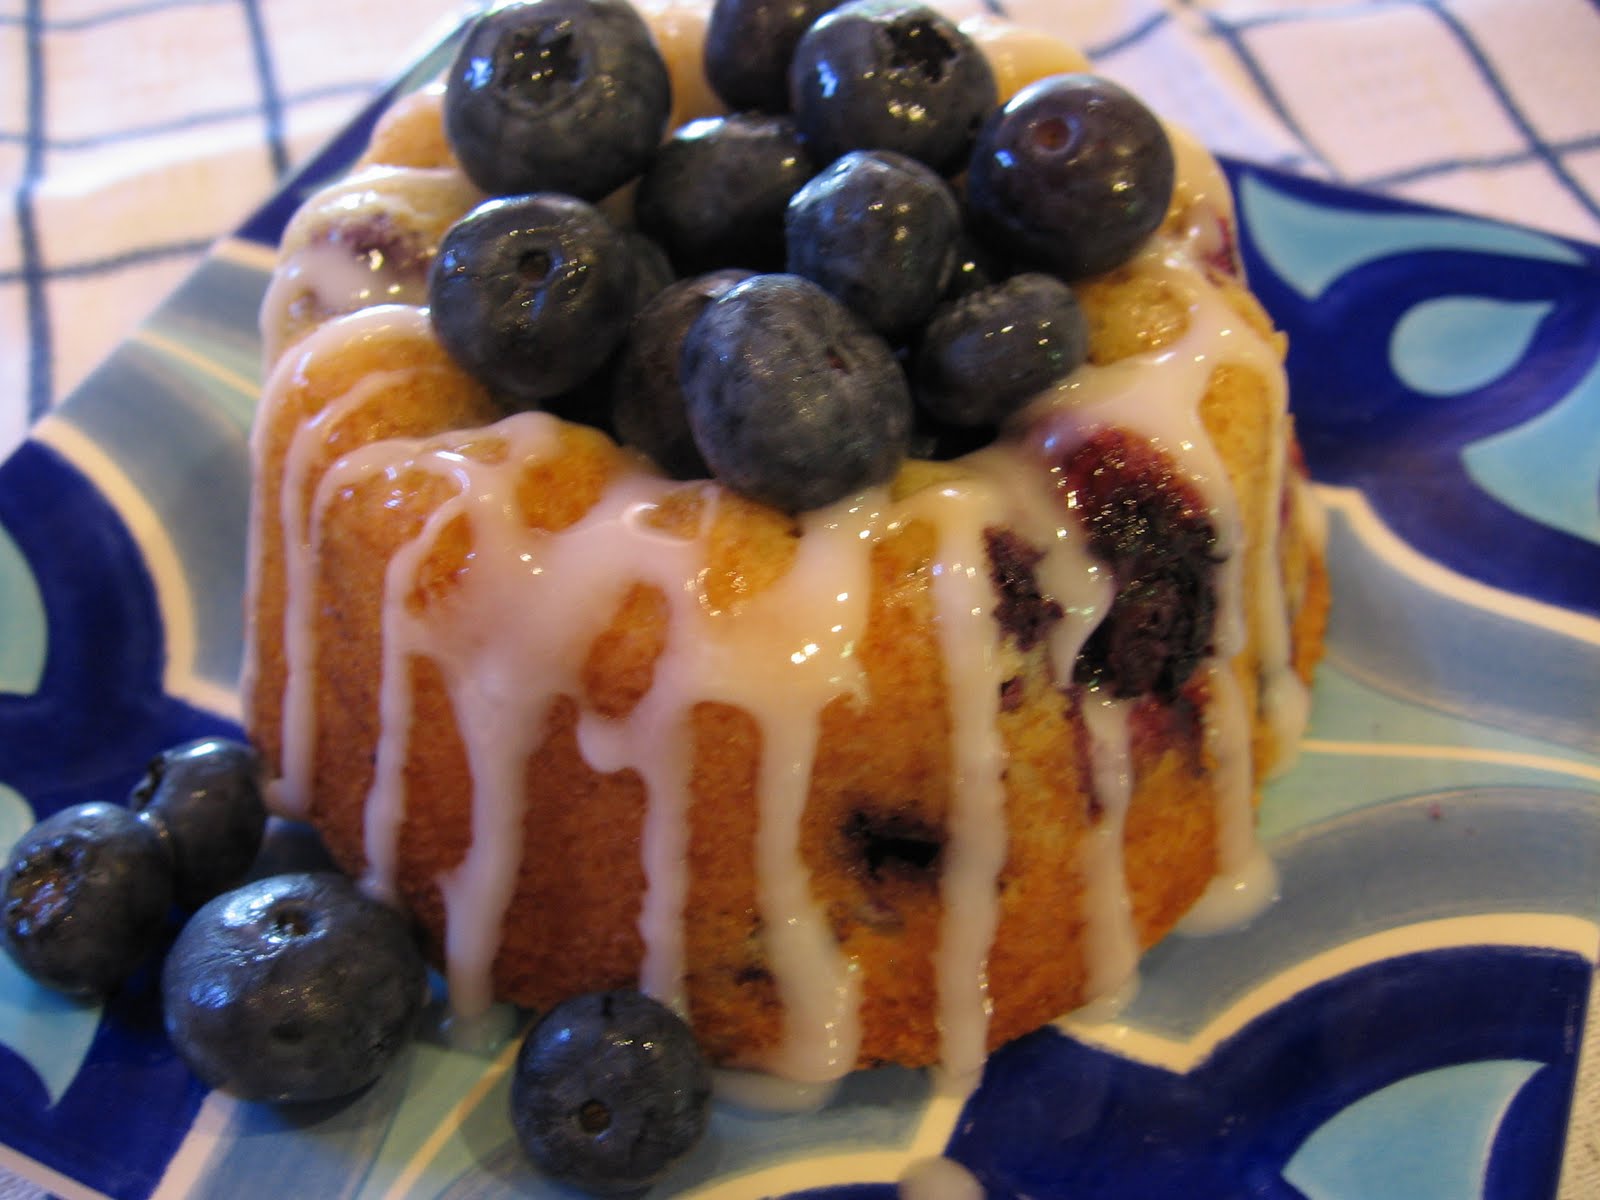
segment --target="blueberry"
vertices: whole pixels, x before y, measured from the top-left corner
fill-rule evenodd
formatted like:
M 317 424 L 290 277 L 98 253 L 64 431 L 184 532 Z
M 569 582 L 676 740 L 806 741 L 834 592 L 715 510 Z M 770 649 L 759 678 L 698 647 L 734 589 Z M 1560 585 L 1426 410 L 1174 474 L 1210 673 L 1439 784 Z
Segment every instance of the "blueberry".
M 1054 276 L 1026 272 L 967 295 L 940 308 L 926 326 L 917 351 L 913 376 L 917 403 L 939 422 L 966 427 L 998 425 L 1047 387 L 1069 374 L 1087 358 L 1088 325 L 1071 289 Z
M 529 1032 L 519 1049 L 511 1085 L 511 1114 L 519 1142 L 531 1160 L 550 1177 L 592 1193 L 615 1196 L 640 1191 L 656 1181 L 700 1140 L 708 1122 L 711 1082 L 709 1069 L 684 1021 L 658 1002 L 635 991 L 584 994 L 553 1007 Z
M 967 183 L 968 204 L 980 233 L 1004 254 L 1072 279 L 1105 272 L 1128 260 L 1163 220 L 1173 191 L 1175 166 L 1171 143 L 1157 118 L 1133 96 L 1111 82 L 1092 75 L 1060 75 L 1027 86 L 985 123 L 973 151 Z
M 1004 280 L 1009 273 L 1005 262 L 970 231 L 965 225 L 957 240 L 954 269 L 944 295 L 946 299 L 954 299 Z
M 906 331 L 926 320 L 948 286 L 954 270 L 961 219 L 960 209 L 946 182 L 921 163 L 893 151 L 855 151 L 843 156 L 800 189 L 790 203 L 785 221 L 788 270 L 818 283 L 862 317 L 873 328 L 891 337 Z
M 784 259 L 784 212 L 791 197 L 815 172 L 792 120 L 781 116 L 738 114 L 694 120 L 677 131 L 659 150 L 641 180 L 635 202 L 639 227 L 661 241 L 679 272 L 692 274 L 735 265 L 760 271 L 781 269 Z
M 751 275 L 750 271 L 727 269 L 678 281 L 662 291 L 635 315 L 619 359 L 613 382 L 612 424 L 619 438 L 647 455 L 667 474 L 679 479 L 706 478 L 710 474 L 690 431 L 680 376 L 681 351 L 685 334 L 706 305 Z
M 666 252 L 658 242 L 635 229 L 623 229 L 618 232 L 632 254 L 635 268 L 635 287 L 629 311 L 636 313 L 660 292 L 677 279 L 677 275 Z
M 155 758 L 129 797 L 129 807 L 156 830 L 166 844 L 174 862 L 178 903 L 193 908 L 243 880 L 260 848 L 266 820 L 259 758 L 251 747 L 227 738 L 204 738 L 170 748 Z
M 644 22 L 624 0 L 524 0 L 482 14 L 470 25 L 447 77 L 444 119 L 447 136 L 465 172 L 479 188 L 493 196 L 554 190 L 597 201 L 640 173 L 663 135 L 672 101 L 668 71 Z
M 634 251 L 597 208 L 569 196 L 543 193 L 485 202 L 455 224 L 444 237 L 429 280 L 429 301 L 436 333 L 452 355 L 502 397 L 518 404 L 535 404 L 573 389 L 602 365 L 622 339 L 635 300 L 637 271 Z
M 753 110 L 779 114 L 789 108 L 788 70 L 796 43 L 815 20 L 835 5 L 838 0 L 716 0 L 709 16 L 704 43 L 704 67 L 707 80 L 730 110 Z
M 696 444 L 718 480 L 739 493 L 790 512 L 817 508 L 892 477 L 905 455 L 912 421 L 909 388 L 891 349 L 857 317 L 817 285 L 796 275 L 759 275 L 736 286 L 707 306 L 686 335 L 680 365 L 691 427 Z
M 889 148 L 918 159 L 944 175 L 963 169 L 979 127 L 999 101 L 993 73 L 981 50 L 947 17 L 915 0 L 851 0 L 818 19 L 796 45 L 789 75 L 791 107 L 818 163 L 825 163 L 853 149 Z
M 86 996 L 108 993 L 155 953 L 164 937 L 174 896 L 172 863 L 156 831 L 122 806 L 96 802 L 69 806 L 35 825 L 13 846 L 0 879 L 3 918 L 0 922 L 0 942 L 24 971 L 39 982 L 66 993 Z
M 364 895 L 348 878 L 335 873 L 299 873 L 265 878 L 214 898 L 190 918 L 168 954 L 162 977 L 165 1025 L 173 1045 L 201 1080 L 246 1099 L 282 1101 L 329 1100 L 355 1091 L 376 1079 L 410 1040 L 419 1019 L 426 988 L 426 970 L 406 919 L 399 912 Z
M 1116 589 L 1107 613 L 1084 644 L 1073 669 L 1076 683 L 1104 687 L 1119 699 L 1153 694 L 1170 703 L 1211 650 L 1217 606 L 1218 539 L 1206 501 L 1168 455 L 1149 441 L 1117 428 L 1099 432 L 1063 458 L 1054 473 L 1060 494 L 1085 531 L 1090 551 L 1108 567 Z

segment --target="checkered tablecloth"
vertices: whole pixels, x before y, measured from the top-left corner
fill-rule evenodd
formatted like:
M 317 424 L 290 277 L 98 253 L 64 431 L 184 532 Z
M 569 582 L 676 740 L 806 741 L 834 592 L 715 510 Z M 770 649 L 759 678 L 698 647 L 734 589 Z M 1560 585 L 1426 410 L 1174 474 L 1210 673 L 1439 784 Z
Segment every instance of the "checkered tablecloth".
M 9 451 L 30 423 L 66 395 L 183 275 L 206 245 L 237 222 L 288 167 L 323 141 L 387 75 L 463 10 L 446 0 L 0 0 L 0 176 L 9 200 L 0 213 L 0 456 Z M 990 0 L 1021 18 L 1067 27 L 1104 68 L 1221 151 L 1334 179 L 1600 241 L 1600 3 L 1581 0 Z
M 292 165 L 334 132 L 389 74 L 461 16 L 452 0 L 0 0 L 0 324 L 0 457 L 179 282 L 205 247 L 236 224 Z M 1600 3 L 1595 0 L 989 0 L 1020 18 L 1067 28 L 1103 68 L 1220 151 L 1320 176 L 1600 242 Z M 1580 1121 L 1569 1171 L 1571 1196 L 1600 1196 L 1600 1152 L 1593 1119 Z

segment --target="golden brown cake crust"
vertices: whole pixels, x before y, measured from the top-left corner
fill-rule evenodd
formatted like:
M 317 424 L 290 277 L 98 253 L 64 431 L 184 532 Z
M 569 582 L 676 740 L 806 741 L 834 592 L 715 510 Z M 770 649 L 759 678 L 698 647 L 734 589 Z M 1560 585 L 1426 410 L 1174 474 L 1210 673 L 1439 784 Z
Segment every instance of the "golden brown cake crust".
M 269 381 L 256 427 L 247 719 L 289 809 L 310 817 L 345 870 L 391 889 L 416 916 L 439 963 L 452 957 L 448 895 L 475 848 L 475 757 L 454 668 L 423 651 L 394 655 L 395 627 L 450 616 L 486 575 L 495 541 L 460 510 L 462 483 L 439 463 L 502 465 L 521 449 L 491 397 L 448 359 L 419 311 L 395 307 L 299 329 Z M 1079 286 L 1096 368 L 1151 359 L 1221 312 L 1263 348 L 1202 377 L 1193 403 L 1236 502 L 1240 545 L 1229 547 L 1246 598 L 1268 592 L 1275 604 L 1242 604 L 1243 644 L 1173 692 L 1120 703 L 1130 784 L 1119 842 L 1131 941 L 1144 948 L 1166 935 L 1211 884 L 1224 857 L 1227 757 L 1215 715 L 1234 693 L 1245 717 L 1247 804 L 1264 772 L 1291 751 L 1263 690 L 1277 657 L 1307 684 L 1319 653 L 1329 591 L 1313 522 L 1294 518 L 1306 497 L 1276 374 L 1283 343 L 1249 293 L 1225 270 L 1178 271 L 1149 257 Z M 945 876 L 953 846 L 954 700 L 935 587 L 949 533 L 914 504 L 919 493 L 972 483 L 972 467 L 909 462 L 884 502 L 909 506 L 871 539 L 863 633 L 851 651 L 865 686 L 841 690 L 813 718 L 818 734 L 795 843 L 811 900 L 858 987 L 860 1038 L 851 1065 L 935 1063 L 944 1051 L 939 954 L 951 927 Z M 652 793 L 637 769 L 595 770 L 583 749 L 594 723 L 626 723 L 644 705 L 687 634 L 674 598 L 655 580 L 618 571 L 579 647 L 569 686 L 543 706 L 517 772 L 520 843 L 491 961 L 494 995 L 536 1009 L 578 992 L 638 983 L 647 955 Z M 1104 754 L 1088 712 L 1105 698 L 1059 667 L 1047 646 L 997 622 L 990 629 L 1001 684 L 992 715 L 1003 752 L 1003 856 L 993 878 L 994 929 L 985 960 L 989 1049 L 1087 1002 L 1099 988 L 1095 834 L 1107 825 Z M 772 728 L 739 703 L 690 696 L 683 717 L 688 769 L 682 828 L 682 1005 L 714 1061 L 768 1066 L 784 1042 L 787 1011 L 763 926 L 761 767 Z M 695 542 L 699 604 L 735 618 L 789 585 L 805 533 L 800 521 L 698 483 L 653 482 L 645 521 L 664 539 Z M 652 474 L 639 459 L 590 429 L 567 425 L 517 462 L 501 504 L 511 527 L 558 536 L 592 522 L 614 492 Z M 403 103 L 380 126 L 366 162 L 449 170 L 433 93 Z M 386 746 L 401 746 L 391 863 L 372 816 Z M 1021 436 L 1016 460 L 1049 490 L 1061 472 L 1060 450 Z M 1180 190 L 1166 234 L 1180 238 L 1195 197 Z M 516 637 L 537 625 L 524 613 Z
M 826 708 L 800 841 L 814 896 L 862 982 L 860 1063 L 927 1063 L 939 1058 L 934 957 L 940 934 L 939 864 L 949 804 L 948 702 L 928 580 L 936 532 L 915 521 L 874 546 L 870 621 L 858 654 L 870 681 L 865 704 L 841 697 Z M 543 739 L 527 762 L 523 853 L 494 972 L 496 994 L 539 1009 L 572 992 L 634 983 L 643 949 L 638 923 L 646 885 L 641 850 L 648 798 L 636 773 L 600 774 L 587 765 L 575 738 L 579 702 L 621 716 L 648 690 L 653 663 L 668 645 L 658 596 L 635 586 L 585 656 L 585 694 L 552 703 Z M 987 1040 L 991 1048 L 1086 1001 L 1081 856 L 1097 814 L 1078 689 L 1053 678 L 1044 654 L 1003 648 L 1020 683 L 997 719 L 1006 745 L 1007 858 L 999 880 L 999 920 L 987 965 L 993 1012 Z M 452 490 L 429 471 L 391 471 L 327 493 L 317 519 L 315 745 L 310 814 L 346 870 L 367 872 L 363 817 L 378 739 L 385 570 Z M 685 971 L 687 1006 L 698 1034 L 718 1061 L 758 1065 L 782 1036 L 783 1012 L 763 953 L 754 855 L 760 728 L 734 706 L 707 703 L 694 708 Z M 286 446 L 321 405 L 366 381 L 367 400 L 331 423 L 315 457 L 323 469 L 362 441 L 427 436 L 464 454 L 496 454 L 494 438 L 470 427 L 495 416 L 485 397 L 424 339 L 393 333 L 298 359 L 261 420 L 260 503 L 269 513 L 278 501 Z M 1204 890 L 1216 870 L 1214 773 L 1197 713 L 1208 701 L 1198 679 L 1173 701 L 1141 700 L 1131 718 L 1134 789 L 1124 828 L 1129 896 L 1141 946 L 1159 939 Z M 398 885 L 442 958 L 445 918 L 437 881 L 460 864 L 470 844 L 471 773 L 438 667 L 419 659 L 409 663 L 411 711 Z M 639 466 L 596 433 L 570 426 L 556 455 L 531 464 L 518 498 L 523 522 L 558 531 L 579 520 L 612 479 Z M 737 600 L 782 577 L 796 538 L 792 520 L 742 502 L 724 506 L 710 552 L 716 595 Z M 261 662 L 251 700 L 251 728 L 269 758 L 277 758 L 283 666 L 270 630 L 283 628 L 282 554 L 272 520 L 262 521 L 256 628 Z M 458 521 L 418 574 L 411 607 L 445 604 L 471 558 L 470 531 Z M 1314 656 L 1326 591 L 1315 553 L 1288 539 L 1306 576 L 1296 624 L 1297 664 Z M 1258 452 L 1235 408 L 1218 396 L 1201 407 L 1227 414 L 1218 441 Z M 1253 381 L 1225 372 L 1212 390 L 1245 391 Z M 392 386 L 370 391 L 380 361 Z

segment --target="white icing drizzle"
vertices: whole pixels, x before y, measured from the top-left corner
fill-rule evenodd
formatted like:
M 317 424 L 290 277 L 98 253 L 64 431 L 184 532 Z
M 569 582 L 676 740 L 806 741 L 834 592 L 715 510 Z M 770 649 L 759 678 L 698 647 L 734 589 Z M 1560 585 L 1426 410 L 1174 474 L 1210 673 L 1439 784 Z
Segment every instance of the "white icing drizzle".
M 980 1181 L 960 1163 L 942 1156 L 933 1156 L 916 1160 L 907 1167 L 898 1180 L 897 1194 L 900 1200 L 982 1200 L 986 1193 Z
M 1275 439 L 1287 438 L 1278 357 L 1207 282 L 1190 256 L 1211 253 L 1203 220 L 1182 237 L 1157 239 L 1138 265 L 1184 304 L 1189 326 L 1171 345 L 1106 367 L 1084 367 L 1028 408 L 1023 441 L 998 443 L 963 460 L 961 477 L 894 502 L 879 488 L 802 517 L 794 561 L 779 580 L 725 612 L 710 605 L 703 575 L 719 491 L 707 485 L 695 534 L 670 535 L 647 519 L 674 486 L 643 469 L 623 471 L 577 523 L 556 533 L 528 529 L 514 505 L 518 473 L 556 448 L 557 422 L 542 414 L 516 414 L 479 434 L 503 453 L 456 454 L 404 438 L 370 444 L 340 459 L 323 477 L 310 515 L 302 509 L 304 484 L 326 431 L 393 381 L 380 372 L 331 402 L 292 436 L 274 512 L 286 538 L 284 753 L 274 799 L 286 812 L 306 811 L 315 750 L 313 590 L 321 514 L 336 495 L 376 476 L 420 469 L 453 489 L 385 568 L 379 708 L 382 726 L 365 820 L 368 888 L 393 898 L 412 714 L 411 664 L 426 659 L 442 677 L 473 779 L 467 856 L 438 880 L 447 911 L 447 971 L 454 1010 L 467 1020 L 488 1010 L 499 931 L 521 867 L 526 766 L 558 696 L 578 700 L 578 750 L 596 772 L 635 771 L 645 785 L 641 986 L 683 1011 L 692 705 L 720 702 L 745 711 L 761 732 L 757 790 L 757 901 L 767 962 L 786 1013 L 782 1040 L 763 1068 L 813 1089 L 850 1071 L 860 1050 L 859 978 L 814 895 L 799 843 L 823 709 L 839 698 L 863 699 L 868 684 L 855 651 L 866 630 L 873 546 L 911 520 L 929 520 L 939 537 L 930 577 L 949 702 L 951 777 L 940 885 L 942 916 L 935 966 L 942 1059 L 953 1078 L 973 1075 L 985 1054 L 989 1018 L 988 957 L 999 917 L 999 881 L 1007 858 L 1003 744 L 996 719 L 1003 677 L 985 530 L 1006 527 L 1042 553 L 1034 578 L 1064 612 L 1049 634 L 1048 657 L 1060 685 L 1113 598 L 1111 573 L 1091 556 L 1044 468 L 1102 429 L 1122 428 L 1164 450 L 1205 503 L 1219 539 L 1218 612 L 1203 729 L 1216 772 L 1219 878 L 1194 921 L 1270 892 L 1253 832 L 1249 721 L 1231 659 L 1251 643 L 1260 657 L 1263 704 L 1288 708 L 1279 738 L 1304 716 L 1288 683 L 1290 642 L 1278 554 L 1279 493 L 1288 487 L 1297 521 L 1305 506 L 1280 454 L 1273 462 L 1268 539 L 1246 552 L 1228 475 L 1202 424 L 1198 403 L 1218 365 L 1240 364 L 1270 382 Z M 1087 969 L 1091 995 L 1127 996 L 1136 983 L 1137 944 L 1123 864 L 1124 824 L 1133 789 L 1128 702 L 1092 689 L 1082 695 L 1097 813 L 1083 850 Z M 626 715 L 605 716 L 582 702 L 582 660 L 630 588 L 642 583 L 666 597 L 666 638 L 648 691 Z M 417 611 L 412 594 L 430 556 L 457 520 L 468 523 L 473 553 L 446 596 Z M 427 322 L 421 311 L 386 308 L 339 320 L 312 333 L 294 359 L 393 321 Z M 1194 174 L 1196 203 L 1221 204 L 1227 189 Z M 1208 162 L 1179 148 L 1186 174 Z M 298 368 L 286 362 L 269 387 L 282 387 Z
M 1085 842 L 1084 878 L 1085 920 L 1084 948 L 1089 996 L 1098 998 L 1114 994 L 1135 976 L 1139 951 L 1124 867 L 1124 830 L 1133 787 L 1129 723 L 1132 701 L 1115 699 L 1099 688 L 1085 692 L 1081 711 L 1088 733 L 1097 816 Z
M 912 510 L 940 529 L 939 557 L 931 572 L 939 643 L 945 667 L 951 727 L 951 787 L 941 879 L 943 916 L 935 963 L 942 1062 L 954 1074 L 977 1073 L 984 1062 L 992 1003 L 989 995 L 987 959 L 999 918 L 998 881 L 1006 856 L 1004 772 L 1006 753 L 995 717 L 1002 676 L 992 618 L 996 598 L 984 533 L 1004 517 L 989 488 L 948 486 L 928 489 L 913 498 Z
M 1292 665 L 1292 613 L 1285 594 L 1279 556 L 1284 527 L 1278 504 L 1292 505 L 1297 523 L 1303 506 L 1316 509 L 1315 497 L 1302 497 L 1306 489 L 1291 478 L 1288 466 L 1290 420 L 1280 370 L 1259 370 L 1259 363 L 1250 364 L 1273 391 L 1267 413 L 1270 424 L 1269 477 L 1263 489 L 1266 504 L 1274 505 L 1262 537 L 1250 548 L 1257 561 L 1251 575 L 1260 682 L 1256 714 L 1267 722 L 1272 744 L 1269 769 L 1282 770 L 1291 764 L 1309 716 L 1310 695 Z M 1236 228 L 1232 193 L 1216 159 L 1187 131 L 1168 123 L 1166 129 L 1175 154 L 1179 184 L 1189 201 L 1186 211 L 1189 225 L 1178 233 L 1178 244 L 1194 259 L 1217 261 L 1235 254 L 1232 230 Z
M 1185 916 L 1179 928 L 1189 934 L 1212 933 L 1239 927 L 1270 905 L 1277 895 L 1277 870 L 1255 836 L 1250 717 L 1241 688 L 1229 663 L 1212 657 L 1203 667 L 1210 702 L 1202 710 L 1205 741 L 1213 762 L 1213 783 L 1217 799 L 1217 869 L 1205 892 Z
M 298 331 L 334 315 L 385 305 L 420 305 L 426 302 L 430 245 L 455 218 L 465 213 L 481 196 L 458 172 L 441 169 L 371 167 L 325 187 L 296 212 L 284 234 L 281 259 L 269 282 L 260 310 L 260 331 L 267 363 L 273 362 Z M 335 237 L 340 231 L 355 235 L 349 241 Z
M 1053 677 L 1059 682 L 1070 681 L 1078 654 L 1109 609 L 1116 589 L 1110 572 L 1089 550 L 1079 523 L 1070 517 L 1047 473 L 1029 463 L 1019 462 L 1015 449 L 992 445 L 967 456 L 962 463 L 980 476 L 999 498 L 1004 517 L 993 522 L 1011 528 L 1043 555 L 1034 570 L 1041 593 L 1056 600 L 1063 615 L 1049 630 L 1047 645 Z
M 740 638 L 727 647 L 743 661 L 760 662 L 773 647 L 789 659 L 785 688 L 773 688 L 773 675 L 732 669 L 707 683 L 715 698 L 746 709 L 762 727 L 762 761 L 757 785 L 760 816 L 754 855 L 763 940 L 786 1012 L 785 1040 L 765 1067 L 787 1078 L 815 1084 L 839 1077 L 852 1068 L 862 1042 L 858 1011 L 860 983 L 854 962 L 846 962 L 826 918 L 811 897 L 810 879 L 800 856 L 800 823 L 808 795 L 822 709 L 836 694 L 862 694 L 866 681 L 853 650 L 866 627 L 868 545 L 879 516 L 873 502 L 855 501 L 806 515 L 796 559 L 783 581 L 754 598 L 746 612 L 753 624 L 739 623 Z M 834 623 L 816 627 L 814 614 L 831 612 Z
M 836 1079 L 818 1083 L 797 1082 L 764 1072 L 741 1070 L 718 1069 L 713 1071 L 713 1092 L 719 1102 L 731 1104 L 751 1112 L 767 1114 L 789 1114 L 817 1112 L 829 1103 L 838 1092 L 841 1080 Z
M 284 815 L 304 817 L 309 811 L 314 745 L 312 694 L 315 686 L 314 606 L 314 547 L 327 492 L 321 486 L 309 512 L 304 508 L 308 476 L 331 430 L 403 377 L 397 372 L 373 372 L 347 393 L 333 398 L 294 430 L 285 453 L 282 490 L 277 498 L 279 526 L 283 547 L 286 682 L 283 701 L 282 778 L 274 795 Z M 324 334 L 320 330 L 279 367 L 268 387 L 306 388 L 305 365 L 314 354 L 347 341 L 359 341 L 397 328 L 426 336 L 426 316 L 419 310 L 401 307 L 379 307 L 360 311 L 337 330 Z M 381 450 L 364 448 L 357 454 L 380 465 L 387 459 Z M 324 479 L 339 473 L 331 469 Z

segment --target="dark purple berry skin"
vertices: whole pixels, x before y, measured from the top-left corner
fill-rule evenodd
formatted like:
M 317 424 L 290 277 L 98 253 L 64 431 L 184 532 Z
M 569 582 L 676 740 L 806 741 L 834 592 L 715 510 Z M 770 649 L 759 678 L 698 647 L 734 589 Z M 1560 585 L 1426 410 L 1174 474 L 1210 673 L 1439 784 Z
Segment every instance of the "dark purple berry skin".
M 911 427 L 910 390 L 890 348 L 857 317 L 817 285 L 795 275 L 759 275 L 740 284 L 706 307 L 685 338 L 680 369 L 695 442 L 719 482 L 748 497 L 790 512 L 816 509 L 892 477 L 905 455 Z
M 633 255 L 635 267 L 635 287 L 631 311 L 636 313 L 658 294 L 677 279 L 677 275 L 665 251 L 658 242 L 635 229 L 623 229 L 618 232 Z
M 451 228 L 443 240 L 429 280 L 429 301 L 435 329 L 443 345 L 464 367 L 512 405 L 533 405 L 570 391 L 598 369 L 620 342 L 633 311 L 637 285 L 635 252 L 597 208 L 569 196 L 543 193 L 484 202 Z
M 916 158 L 943 175 L 955 174 L 964 167 L 978 129 L 998 100 L 992 69 L 978 47 L 946 16 L 914 0 L 849 0 L 815 22 L 796 46 L 789 73 L 790 106 L 817 162 L 826 163 L 853 149 L 890 149 Z
M 735 265 L 757 271 L 780 270 L 784 261 L 784 214 L 790 198 L 816 171 L 790 118 L 757 114 L 736 114 L 695 120 L 677 130 L 659 150 L 641 180 L 635 202 L 639 227 L 663 244 L 678 272 L 688 275 Z
M 703 53 L 705 74 L 713 89 L 731 111 L 752 110 L 770 113 L 784 113 L 789 106 L 788 69 L 796 43 L 815 20 L 837 4 L 838 0 L 715 0 L 706 29 Z
M 1084 646 L 1075 665 L 1074 678 L 1080 684 L 1107 687 L 1118 699 L 1152 695 L 1171 702 L 1202 660 L 1211 653 L 1217 607 L 1216 573 L 1219 561 L 1216 530 L 1201 496 L 1162 450 L 1122 429 L 1108 429 L 1095 435 L 1064 459 L 1054 477 L 1064 502 L 1083 524 L 1091 551 L 1110 567 L 1116 588 L 1111 607 Z
M 945 293 L 945 299 L 952 300 L 1005 280 L 1010 273 L 1005 263 L 991 250 L 978 239 L 965 225 L 956 245 L 954 269 Z
M 1108 271 L 1128 260 L 1163 221 L 1174 189 L 1175 167 L 1171 143 L 1157 118 L 1136 98 L 1111 82 L 1092 75 L 1059 75 L 1029 85 L 986 121 L 974 147 L 967 182 L 967 203 L 980 234 L 1005 255 L 1072 280 Z
M 619 991 L 582 995 L 555 1006 L 529 1031 L 520 1048 L 511 1083 L 510 1106 L 518 1141 L 532 1162 L 552 1179 L 598 1195 L 633 1195 L 657 1181 L 701 1139 L 709 1120 L 711 1073 L 686 1024 L 669 1009 L 639 992 Z
M 672 99 L 668 71 L 643 20 L 624 0 L 525 0 L 481 14 L 470 26 L 447 77 L 444 119 L 448 139 L 469 178 L 491 196 L 555 190 L 595 202 L 641 173 L 664 133 Z
M 168 853 L 155 829 L 121 806 L 97 802 L 68 807 L 36 824 L 13 846 L 0 879 L 0 941 L 20 968 L 37 981 L 69 995 L 92 996 L 110 992 L 156 952 L 164 938 L 174 898 L 173 869 Z
M 175 1048 L 201 1080 L 248 1100 L 323 1101 L 350 1093 L 374 1081 L 408 1043 L 416 1028 L 425 996 L 426 969 L 408 923 L 399 912 L 364 895 L 349 878 L 334 872 L 271 876 L 216 897 L 190 918 L 169 952 L 161 977 L 165 1026 Z
M 178 903 L 192 909 L 244 880 L 260 848 L 266 822 L 259 757 L 250 746 L 225 738 L 204 738 L 170 748 L 156 757 L 129 796 L 129 807 L 164 839 L 174 864 Z
M 1027 272 L 971 293 L 941 307 L 927 324 L 916 354 L 913 378 L 918 405 L 940 423 L 965 427 L 997 427 L 1039 393 L 1072 372 L 1087 359 L 1088 325 L 1071 289 L 1054 276 Z
M 848 152 L 800 189 L 791 200 L 785 220 L 788 271 L 815 281 L 887 337 L 905 333 L 926 320 L 948 287 L 955 265 L 961 218 L 959 206 L 945 181 L 921 163 L 890 150 Z
M 710 472 L 692 438 L 680 376 L 681 351 L 688 329 L 708 304 L 753 274 L 746 270 L 726 269 L 678 281 L 662 291 L 635 315 L 619 358 L 613 382 L 612 426 L 621 440 L 649 456 L 663 472 L 677 479 L 709 478 Z

